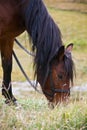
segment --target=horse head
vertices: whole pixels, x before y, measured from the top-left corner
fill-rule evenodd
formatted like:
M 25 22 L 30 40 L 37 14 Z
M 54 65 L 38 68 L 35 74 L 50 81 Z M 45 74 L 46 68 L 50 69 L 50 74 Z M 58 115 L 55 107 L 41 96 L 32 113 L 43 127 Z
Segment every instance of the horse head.
M 50 63 L 49 73 L 46 81 L 44 87 L 42 87 L 42 90 L 49 102 L 56 104 L 61 103 L 59 102 L 65 101 L 63 102 L 67 101 L 70 95 L 70 80 L 72 84 L 73 82 L 73 70 L 74 64 L 73 64 L 71 52 L 73 47 L 73 44 L 69 44 L 66 48 L 63 46 L 60 47 L 57 53 L 53 58 Z

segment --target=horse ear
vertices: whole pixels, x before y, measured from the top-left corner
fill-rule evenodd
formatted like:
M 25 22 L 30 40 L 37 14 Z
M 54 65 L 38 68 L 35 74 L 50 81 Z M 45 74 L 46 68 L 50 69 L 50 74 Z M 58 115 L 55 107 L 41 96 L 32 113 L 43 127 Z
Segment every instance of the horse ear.
M 59 61 L 63 60 L 64 56 L 65 48 L 64 46 L 61 46 L 59 49 L 57 56 Z
M 70 43 L 66 48 L 67 53 L 68 52 L 71 52 L 73 48 L 73 43 Z

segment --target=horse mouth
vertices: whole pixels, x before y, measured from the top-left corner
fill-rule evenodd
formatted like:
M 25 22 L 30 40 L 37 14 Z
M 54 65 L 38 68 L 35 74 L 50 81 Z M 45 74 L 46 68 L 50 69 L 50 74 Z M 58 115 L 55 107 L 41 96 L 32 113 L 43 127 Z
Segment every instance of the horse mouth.
M 50 109 L 54 109 L 56 107 L 62 105 L 60 104 L 65 105 L 67 105 L 68 104 L 70 100 L 69 95 L 65 95 L 65 96 L 62 94 L 63 95 L 58 98 L 56 97 L 60 95 L 56 94 L 55 93 L 54 98 L 51 102 L 49 100 L 48 102 L 48 106 Z

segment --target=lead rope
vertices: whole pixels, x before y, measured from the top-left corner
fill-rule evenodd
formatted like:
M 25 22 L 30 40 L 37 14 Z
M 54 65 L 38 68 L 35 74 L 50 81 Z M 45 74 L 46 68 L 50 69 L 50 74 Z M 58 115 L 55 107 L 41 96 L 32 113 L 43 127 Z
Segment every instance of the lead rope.
M 33 56 L 31 57 L 35 57 L 35 54 L 30 52 L 24 47 L 21 45 L 17 39 L 15 39 L 16 44 L 27 53 L 27 54 Z
M 36 85 L 33 85 L 33 84 L 30 80 L 26 73 L 25 72 L 18 59 L 14 51 L 12 52 L 15 59 L 20 69 L 27 80 L 29 84 L 33 87 L 35 91 L 40 92 L 38 93 L 43 94 L 37 89 L 36 88 L 38 83 L 36 81 Z M 32 56 L 35 57 L 35 54 L 33 54 L 27 50 L 19 43 L 17 39 L 15 39 L 15 41 L 17 44 L 17 46 L 18 44 L 20 48 L 21 47 L 27 54 Z

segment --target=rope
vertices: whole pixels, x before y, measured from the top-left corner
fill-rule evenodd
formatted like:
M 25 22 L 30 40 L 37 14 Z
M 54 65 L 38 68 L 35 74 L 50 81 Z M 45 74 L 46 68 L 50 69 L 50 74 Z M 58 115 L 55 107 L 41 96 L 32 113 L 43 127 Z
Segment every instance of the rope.
M 30 85 L 34 88 L 34 90 L 40 93 L 42 93 L 40 91 L 36 89 L 37 85 L 37 83 L 36 81 L 36 85 L 33 85 L 29 78 L 25 72 L 18 59 L 14 51 L 13 50 L 13 55 L 20 69 L 27 80 Z
M 30 52 L 25 48 L 21 45 L 17 39 L 15 39 L 16 44 L 26 52 L 27 54 L 32 56 L 35 57 L 35 54 Z

